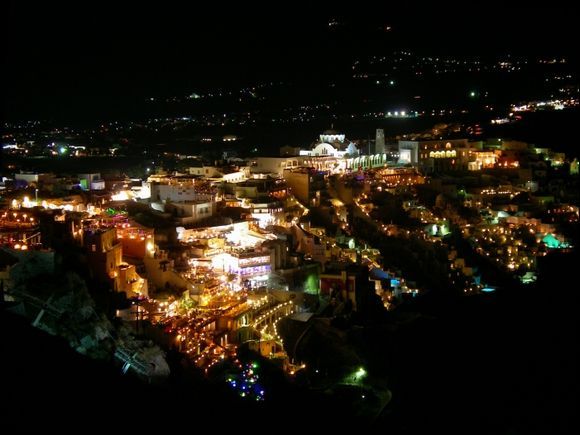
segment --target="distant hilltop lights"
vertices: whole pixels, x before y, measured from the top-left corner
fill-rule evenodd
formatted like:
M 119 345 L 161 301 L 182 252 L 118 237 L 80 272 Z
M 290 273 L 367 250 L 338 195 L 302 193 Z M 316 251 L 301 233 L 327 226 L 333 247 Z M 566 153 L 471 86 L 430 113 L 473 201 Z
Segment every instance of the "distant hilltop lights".
M 562 110 L 568 107 L 573 107 L 579 105 L 579 101 L 576 99 L 571 98 L 571 99 L 562 100 L 558 99 L 557 100 L 537 101 L 531 101 L 524 104 L 518 105 L 512 105 L 510 109 L 514 112 L 530 112 L 538 110 Z
M 397 118 L 405 118 L 418 117 L 419 113 L 416 111 L 396 110 L 398 111 L 390 111 L 386 112 L 385 117 L 390 118 L 392 117 Z

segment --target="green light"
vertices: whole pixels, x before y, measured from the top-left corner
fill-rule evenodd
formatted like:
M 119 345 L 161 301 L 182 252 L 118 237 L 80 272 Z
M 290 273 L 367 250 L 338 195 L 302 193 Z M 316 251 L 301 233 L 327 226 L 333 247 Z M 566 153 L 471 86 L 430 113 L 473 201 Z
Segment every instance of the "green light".
M 63 145 L 62 147 L 60 147 L 59 151 L 62 155 L 63 154 L 66 152 L 66 149 Z
M 553 234 L 547 234 L 542 240 L 547 246 L 548 248 L 555 249 L 560 248 L 562 244 L 557 238 L 555 238 Z
M 471 97 L 475 97 L 476 96 L 476 92 L 475 91 L 471 91 L 470 94 Z
M 305 283 L 304 290 L 306 293 L 313 294 L 318 294 L 319 292 L 319 279 L 318 274 L 314 273 L 310 273 L 307 277 Z
M 366 371 L 363 367 L 359 367 L 358 369 L 351 374 L 347 376 L 348 381 L 351 382 L 358 384 L 362 383 L 364 378 L 368 375 Z

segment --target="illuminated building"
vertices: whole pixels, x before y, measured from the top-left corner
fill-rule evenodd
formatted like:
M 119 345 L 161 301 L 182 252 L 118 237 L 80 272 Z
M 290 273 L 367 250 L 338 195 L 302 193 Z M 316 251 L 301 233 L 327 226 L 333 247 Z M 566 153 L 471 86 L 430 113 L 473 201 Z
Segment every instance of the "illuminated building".
M 451 140 L 433 140 L 419 141 L 413 140 L 399 141 L 399 164 L 407 164 L 416 165 L 426 172 L 432 173 L 442 171 L 463 170 L 467 169 L 473 171 L 494 167 L 502 154 L 500 150 L 490 151 L 483 151 L 483 142 L 470 142 L 466 139 L 453 139 Z
M 148 292 L 147 287 L 147 281 L 139 276 L 134 265 L 124 263 L 118 266 L 118 274 L 116 282 L 115 290 L 126 293 L 128 297 L 131 297 L 139 295 L 147 296 Z
M 256 178 L 237 183 L 226 183 L 224 186 L 225 193 L 232 194 L 237 198 L 242 199 L 255 199 L 260 202 L 269 197 L 282 198 L 286 197 L 286 186 L 282 179 L 266 178 Z
M 260 203 L 250 203 L 251 217 L 257 220 L 258 224 L 261 228 L 266 228 L 270 225 L 274 224 L 278 220 L 283 220 L 285 216 L 284 210 L 281 202 L 275 201 L 276 202 Z
M 110 228 L 106 229 L 95 227 L 89 227 L 84 230 L 83 242 L 87 253 L 89 265 L 95 279 L 99 281 L 108 283 L 115 291 L 126 292 L 129 297 L 137 295 L 147 295 L 147 281 L 142 279 L 136 272 L 135 266 L 123 263 L 122 253 L 122 246 L 117 237 L 116 228 Z
M 419 165 L 419 156 L 418 152 L 419 148 L 419 142 L 415 141 L 399 141 L 398 145 L 399 153 L 399 163 L 404 164 Z
M 253 173 L 270 173 L 275 174 L 281 177 L 285 169 L 296 168 L 302 166 L 307 159 L 305 156 L 295 156 L 293 157 L 257 157 L 249 170 Z
M 466 151 L 462 150 L 461 153 L 467 153 L 468 159 L 469 159 L 468 166 L 468 170 L 477 171 L 475 170 L 487 169 L 495 167 L 496 162 L 501 154 L 501 152 L 497 151 L 476 151 L 470 150 Z
M 100 173 L 81 173 L 83 174 L 78 174 L 80 185 L 83 190 L 105 190 L 105 181 L 101 177 Z
M 316 203 L 320 196 L 320 191 L 325 188 L 324 181 L 324 173 L 318 171 L 313 168 L 296 168 L 298 169 L 285 170 L 283 174 L 287 184 L 296 198 L 304 204 L 309 205 Z
M 404 185 L 425 184 L 425 177 L 419 173 L 416 168 L 400 167 L 396 168 L 386 168 L 377 170 L 374 176 L 374 180 L 384 185 L 385 187 L 390 188 Z
M 165 204 L 164 211 L 173 215 L 176 222 L 181 225 L 185 225 L 195 223 L 212 216 L 215 202 L 199 201 L 191 201 L 169 202 Z
M 115 229 L 85 228 L 83 237 L 84 245 L 87 250 L 89 265 L 95 276 L 99 280 L 104 281 L 108 281 L 116 277 L 116 269 L 122 262 L 122 245 L 118 242 Z
M 399 164 L 406 164 L 417 165 L 422 169 L 428 172 L 434 172 L 442 170 L 448 170 L 456 168 L 460 165 L 460 157 L 466 157 L 459 154 L 459 149 L 470 149 L 467 139 L 454 139 L 452 140 L 404 141 L 399 141 Z
M 246 172 L 242 171 L 235 171 L 237 172 L 226 173 L 228 174 L 223 174 L 220 181 L 221 181 L 225 183 L 237 183 L 245 181 L 247 179 L 246 174 Z
M 152 255 L 155 249 L 154 244 L 154 229 L 134 227 L 128 224 L 124 224 L 117 227 L 117 237 L 120 243 L 121 243 L 123 256 L 143 259 L 145 256 Z
M 189 281 L 178 273 L 173 268 L 173 261 L 169 259 L 167 251 L 156 250 L 152 256 L 146 256 L 144 259 L 148 279 L 157 290 L 165 291 L 168 287 L 174 290 L 180 290 L 189 296 L 199 295 L 200 292 L 196 289 L 194 283 Z
M 269 250 L 265 252 L 257 251 L 237 251 L 219 254 L 212 258 L 212 264 L 214 269 L 238 275 L 238 279 L 242 282 L 247 279 L 255 284 L 261 281 L 265 281 L 272 269 L 272 260 Z
M 213 177 L 218 177 L 222 175 L 218 168 L 214 166 L 204 166 L 201 162 L 197 165 L 193 165 L 187 168 L 187 173 L 191 175 L 206 177 L 210 178 Z
M 181 182 L 176 179 L 171 179 L 165 184 L 154 182 L 150 184 L 151 201 L 173 201 L 177 202 L 182 201 L 197 201 L 201 200 L 210 201 L 214 195 L 206 192 L 201 192 L 195 182 L 191 182 L 185 181 Z
M 241 328 L 249 326 L 253 319 L 253 309 L 250 304 L 241 303 L 227 310 L 218 318 L 217 329 L 228 331 L 236 331 Z M 242 341 L 240 339 L 243 333 L 239 333 L 232 336 L 237 339 L 237 341 Z M 227 344 L 227 338 L 230 334 L 225 334 L 225 340 Z
M 354 143 L 346 140 L 345 135 L 329 130 L 320 135 L 318 140 L 308 149 L 299 150 L 298 156 L 286 156 L 297 151 L 291 147 L 285 147 L 280 150 L 284 157 L 259 157 L 255 159 L 255 163 L 251 168 L 252 173 L 272 173 L 282 177 L 285 170 L 292 170 L 302 167 L 310 167 L 320 171 L 325 171 L 331 173 L 342 173 L 346 171 L 355 171 L 361 169 L 366 169 L 382 167 L 387 163 L 387 155 L 379 149 L 375 149 L 376 154 L 363 155 Z
M 343 172 L 348 169 L 352 170 L 365 169 L 372 167 L 382 166 L 385 162 L 382 155 L 362 156 L 361 152 L 353 142 L 347 141 L 344 134 L 340 134 L 333 130 L 328 130 L 319 136 L 319 140 L 314 143 L 309 150 L 300 150 L 300 156 L 309 158 L 303 161 L 303 166 L 313 167 L 320 170 L 336 173 Z

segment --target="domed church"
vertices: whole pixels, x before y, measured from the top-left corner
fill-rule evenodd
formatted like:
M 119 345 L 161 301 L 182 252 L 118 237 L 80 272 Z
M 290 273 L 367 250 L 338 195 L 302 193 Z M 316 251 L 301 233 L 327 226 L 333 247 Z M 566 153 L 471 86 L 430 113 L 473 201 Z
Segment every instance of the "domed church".
M 301 150 L 300 155 L 307 155 L 315 157 L 353 157 L 359 155 L 359 151 L 354 143 L 346 139 L 345 135 L 334 130 L 327 130 L 319 135 L 319 140 L 313 144 L 310 150 Z

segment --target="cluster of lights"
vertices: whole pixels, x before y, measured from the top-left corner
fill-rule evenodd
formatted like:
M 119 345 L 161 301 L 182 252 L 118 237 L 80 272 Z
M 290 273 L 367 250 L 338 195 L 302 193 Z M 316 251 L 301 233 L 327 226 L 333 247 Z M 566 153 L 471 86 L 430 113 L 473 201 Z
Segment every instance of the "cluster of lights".
M 508 271 L 514 271 L 522 265 L 526 270 L 533 271 L 535 267 L 535 262 L 534 257 L 546 254 L 538 250 L 545 237 L 550 235 L 554 238 L 553 234 L 538 232 L 534 225 L 524 224 L 516 227 L 528 231 L 530 235 L 535 235 L 533 245 L 529 246 L 525 244 L 523 239 L 516 238 L 514 232 L 511 226 L 487 227 L 482 227 L 477 230 L 472 237 L 472 241 L 476 244 L 476 248 L 481 254 L 494 259 L 496 263 L 503 264 Z M 502 249 L 500 254 L 498 249 L 504 245 L 506 249 Z
M 525 104 L 519 105 L 512 105 L 511 108 L 512 112 L 527 112 L 539 110 L 562 110 L 569 107 L 574 107 L 579 105 L 580 103 L 577 99 L 573 99 L 562 100 L 558 99 L 554 100 L 540 101 L 535 101 L 529 102 Z
M 227 378 L 227 383 L 239 393 L 240 397 L 257 401 L 264 401 L 265 391 L 259 382 L 258 365 L 255 361 L 241 366 L 242 370 L 238 376 L 231 376 Z
M 407 117 L 408 113 L 408 112 L 403 110 L 401 111 L 392 111 L 394 112 L 389 111 L 386 113 L 386 117 Z M 416 116 L 417 112 L 412 112 L 416 115 L 413 116 Z M 410 113 L 409 116 L 411 116 Z
M 508 195 L 512 198 L 514 196 L 513 191 L 510 189 L 506 189 L 484 188 L 486 189 L 482 189 L 480 193 L 483 195 L 493 195 L 491 196 L 500 195 Z
M 27 227 L 32 226 L 36 224 L 34 217 L 30 216 L 26 213 L 16 212 L 11 212 L 5 211 L 1 216 L 0 223 L 0 227 L 27 226 Z
M 212 367 L 226 358 L 226 348 L 214 342 L 215 338 L 213 333 L 206 331 L 206 327 L 217 321 L 219 317 L 224 316 L 235 318 L 244 312 L 250 310 L 254 312 L 268 310 L 259 317 L 259 322 L 263 321 L 269 315 L 284 314 L 280 309 L 289 307 L 290 301 L 272 308 L 267 308 L 271 302 L 268 296 L 247 300 L 247 293 L 243 291 L 235 292 L 226 286 L 226 275 L 221 275 L 218 280 L 212 268 L 202 268 L 201 273 L 206 277 L 201 281 L 209 283 L 216 281 L 217 285 L 205 289 L 200 304 L 194 309 L 187 309 L 176 302 L 170 304 L 163 302 L 158 304 L 158 310 L 165 314 L 164 322 L 183 322 L 184 314 L 188 324 L 178 328 L 177 343 L 185 346 L 185 353 L 191 356 L 194 363 L 207 371 Z M 199 278 L 198 267 L 191 277 Z M 232 344 L 228 344 L 229 350 L 237 348 Z M 257 330 L 260 324 L 251 325 Z M 241 324 L 248 324 L 242 318 Z M 176 331 L 172 327 L 168 332 Z

